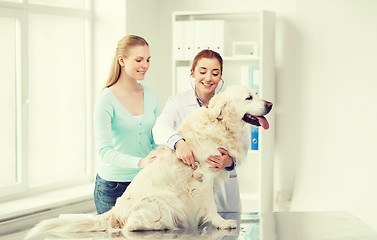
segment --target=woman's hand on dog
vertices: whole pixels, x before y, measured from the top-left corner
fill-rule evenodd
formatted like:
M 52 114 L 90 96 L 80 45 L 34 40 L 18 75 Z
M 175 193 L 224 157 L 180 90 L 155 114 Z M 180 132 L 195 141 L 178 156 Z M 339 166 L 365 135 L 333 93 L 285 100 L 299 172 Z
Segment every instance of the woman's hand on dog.
M 182 138 L 181 140 L 177 141 L 175 145 L 176 153 L 177 157 L 185 164 L 190 166 L 195 169 L 196 167 L 195 161 L 192 149 L 190 147 Z
M 221 154 L 222 155 L 212 155 L 208 157 L 207 162 L 208 163 L 214 167 L 210 167 L 211 170 L 218 171 L 224 169 L 225 167 L 229 167 L 233 165 L 233 160 L 232 158 L 225 149 L 219 148 L 218 149 Z

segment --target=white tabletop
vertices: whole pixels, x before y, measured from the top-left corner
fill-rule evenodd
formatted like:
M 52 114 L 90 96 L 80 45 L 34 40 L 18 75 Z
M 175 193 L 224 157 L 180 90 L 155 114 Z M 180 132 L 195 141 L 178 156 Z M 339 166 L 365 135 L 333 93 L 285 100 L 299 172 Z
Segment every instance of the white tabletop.
M 50 234 L 36 237 L 30 240 L 54 240 L 63 239 L 67 240 L 90 239 L 125 239 L 129 240 L 154 239 L 178 239 L 191 240 L 196 239 L 217 240 L 221 239 L 238 240 L 377 240 L 377 233 L 373 231 L 360 220 L 351 214 L 343 212 L 283 212 L 281 213 L 246 213 L 240 214 L 230 213 L 222 214 L 224 218 L 230 219 L 234 219 L 238 221 L 238 229 L 231 231 L 226 230 L 220 231 L 209 225 L 194 230 L 177 232 L 157 232 L 149 231 L 145 232 L 127 233 L 124 236 L 121 232 L 109 233 L 82 233 L 60 234 Z M 4 239 L 0 237 L 0 240 Z

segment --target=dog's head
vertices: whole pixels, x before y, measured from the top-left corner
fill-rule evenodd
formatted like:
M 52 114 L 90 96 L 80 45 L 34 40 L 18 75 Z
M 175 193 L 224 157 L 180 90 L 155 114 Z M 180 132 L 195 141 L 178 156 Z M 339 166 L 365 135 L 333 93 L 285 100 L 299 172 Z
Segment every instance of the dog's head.
M 265 100 L 259 98 L 256 91 L 251 88 L 244 86 L 237 86 L 229 86 L 225 91 L 213 97 L 210 102 L 208 107 L 209 111 L 210 118 L 221 120 L 225 118 L 236 118 L 241 121 L 248 123 L 255 126 L 261 126 L 265 129 L 269 129 L 269 124 L 267 120 L 264 116 L 270 112 L 272 108 L 273 104 Z

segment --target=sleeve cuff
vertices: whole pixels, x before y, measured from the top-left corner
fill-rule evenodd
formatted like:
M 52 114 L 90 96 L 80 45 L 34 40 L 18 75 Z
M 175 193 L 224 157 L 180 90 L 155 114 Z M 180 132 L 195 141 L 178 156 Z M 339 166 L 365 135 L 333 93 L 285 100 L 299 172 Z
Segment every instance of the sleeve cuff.
M 233 162 L 232 166 L 226 167 L 224 168 L 228 171 L 230 171 L 234 170 L 235 166 L 236 168 L 236 162 L 235 158 L 232 157 Z
M 180 140 L 184 138 L 178 134 L 175 134 L 173 135 L 168 139 L 167 143 L 169 148 L 172 148 L 170 149 L 175 150 L 175 144 Z

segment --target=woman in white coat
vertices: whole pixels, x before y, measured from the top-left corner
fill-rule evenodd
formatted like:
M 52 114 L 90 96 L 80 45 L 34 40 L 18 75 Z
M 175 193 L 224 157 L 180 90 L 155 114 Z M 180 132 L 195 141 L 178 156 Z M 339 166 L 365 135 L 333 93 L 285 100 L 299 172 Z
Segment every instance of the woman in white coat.
M 224 83 L 222 79 L 223 61 L 221 57 L 218 53 L 211 50 L 203 50 L 195 56 L 191 70 L 191 75 L 195 80 L 194 89 L 182 92 L 174 96 L 169 97 L 163 111 L 157 119 L 153 130 L 153 134 L 155 142 L 160 145 L 166 145 L 175 150 L 178 158 L 186 164 L 196 168 L 192 150 L 182 137 L 175 131 L 187 115 L 196 109 L 203 106 L 207 107 L 210 100 L 216 93 L 216 89 L 221 81 L 221 86 Z M 230 175 L 229 181 L 221 183 L 215 192 L 215 201 L 217 206 L 218 212 L 241 212 L 241 205 L 237 175 L 235 170 L 236 160 L 231 157 L 225 149 L 219 149 L 219 155 L 208 157 L 207 162 L 212 165 L 211 169 L 214 171 L 225 169 L 229 171 Z

